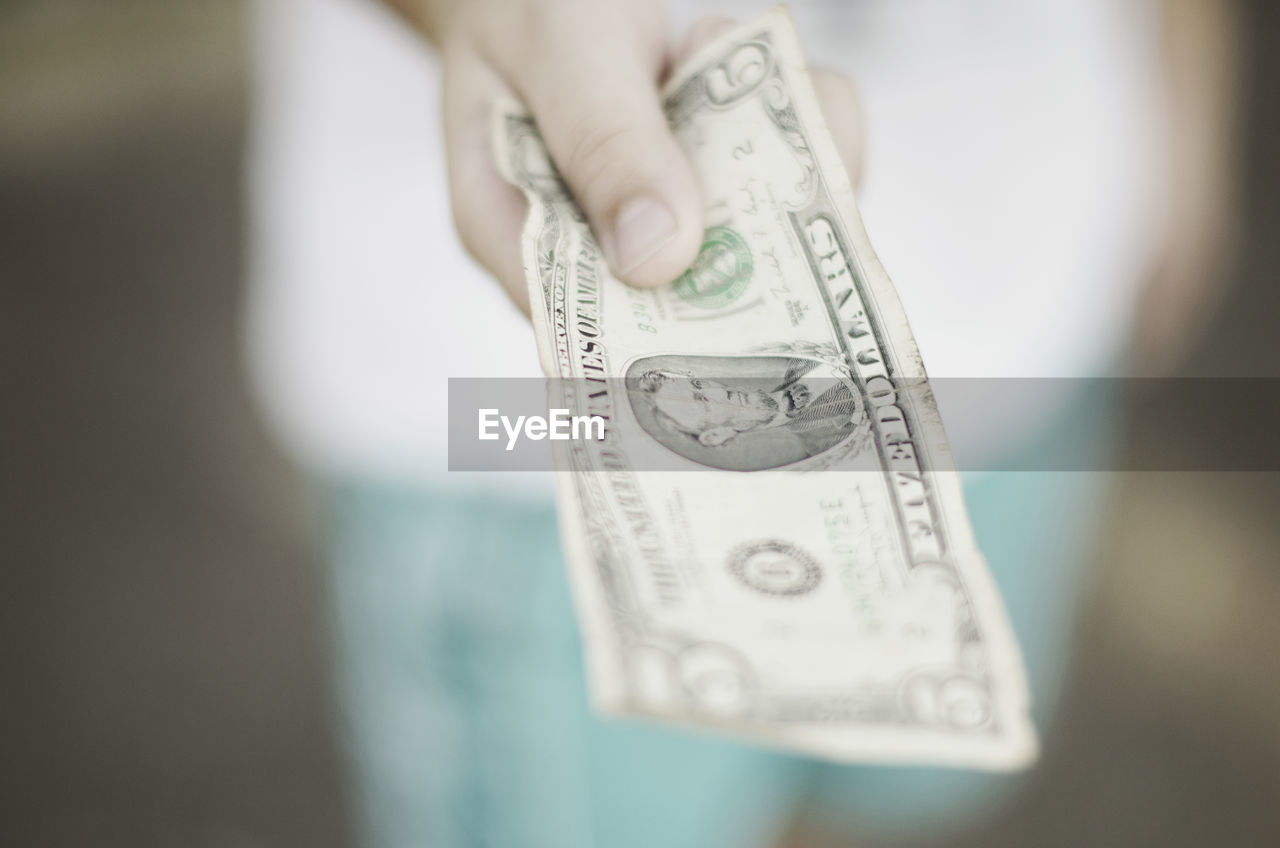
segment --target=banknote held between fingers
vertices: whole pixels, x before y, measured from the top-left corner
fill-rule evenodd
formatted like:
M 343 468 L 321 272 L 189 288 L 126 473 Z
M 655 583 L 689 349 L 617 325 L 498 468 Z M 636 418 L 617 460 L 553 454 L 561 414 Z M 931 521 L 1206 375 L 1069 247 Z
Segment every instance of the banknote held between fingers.
M 588 219 L 613 273 L 628 283 L 641 286 L 665 286 L 693 262 L 702 239 L 703 204 L 691 164 L 673 136 L 660 103 L 659 82 L 667 60 L 667 35 L 658 4 L 599 0 L 593 3 L 570 2 L 576 18 L 571 25 L 547 13 L 535 18 L 517 49 L 496 59 L 533 114 L 556 167 Z
M 521 275 L 510 273 L 520 234 L 503 211 L 482 208 L 503 193 L 492 184 L 497 170 L 478 168 L 475 152 L 490 153 L 487 126 L 474 117 L 504 95 L 521 99 L 533 114 L 553 162 L 587 218 L 613 274 L 636 286 L 662 286 L 677 278 L 696 258 L 703 234 L 703 204 L 691 164 L 672 136 L 659 100 L 659 83 L 670 59 L 666 26 L 658 0 L 386 0 L 437 47 L 444 59 L 447 97 L 445 131 L 448 142 L 455 217 L 462 241 L 520 302 Z
M 729 18 L 700 19 L 679 42 L 669 42 L 659 2 L 649 0 L 385 0 L 440 50 L 445 66 L 445 128 L 455 223 L 465 247 L 495 276 L 525 312 L 529 309 L 518 248 L 524 201 L 499 175 L 491 159 L 488 117 L 497 99 L 517 96 L 532 110 L 557 168 L 587 216 L 614 275 L 636 286 L 663 286 L 677 277 L 695 260 L 703 234 L 703 200 L 689 161 L 673 138 L 660 105 L 659 86 L 663 76 L 699 48 L 735 25 Z M 859 110 L 849 82 L 818 71 L 813 77 L 827 120 L 856 185 L 861 157 Z

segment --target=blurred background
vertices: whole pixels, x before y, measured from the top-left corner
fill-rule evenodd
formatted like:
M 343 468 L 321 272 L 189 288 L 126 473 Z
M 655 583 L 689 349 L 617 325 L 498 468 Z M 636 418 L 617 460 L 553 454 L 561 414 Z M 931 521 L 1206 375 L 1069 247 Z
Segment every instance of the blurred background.
M 329 688 L 322 575 L 307 531 L 307 488 L 269 439 L 251 400 L 242 355 L 243 156 L 248 86 L 245 8 L 230 0 L 6 0 L 0 4 L 0 471 L 0 735 L 0 844 L 23 846 L 343 846 L 351 843 Z M 1170 472 L 1117 473 L 1064 706 L 1025 797 L 991 822 L 953 836 L 952 845 L 1265 846 L 1280 840 L 1280 473 Z M 1197 321 L 1200 335 L 1175 368 L 1183 376 L 1243 375 L 1280 378 L 1280 160 L 1280 8 L 1255 0 L 1239 5 L 1238 229 L 1231 264 L 1212 271 L 1224 296 Z M 1235 445 L 1206 439 L 1185 383 L 1148 383 L 1128 397 L 1127 450 L 1151 467 L 1191 454 L 1206 469 Z M 823 833 L 796 833 L 795 844 L 826 844 Z M 1279 414 L 1262 431 L 1280 432 Z

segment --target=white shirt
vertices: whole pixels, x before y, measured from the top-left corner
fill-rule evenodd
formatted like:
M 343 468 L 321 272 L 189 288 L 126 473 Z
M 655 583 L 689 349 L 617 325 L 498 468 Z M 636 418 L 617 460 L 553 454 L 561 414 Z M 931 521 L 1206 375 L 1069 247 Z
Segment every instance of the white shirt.
M 860 89 L 866 130 L 865 167 L 859 203 L 872 243 L 899 291 L 931 377 L 1078 377 L 1102 375 L 1120 354 L 1154 240 L 1153 177 L 1158 163 L 1157 11 L 1149 0 L 832 0 L 790 4 L 811 63 L 845 71 Z M 463 252 L 451 223 L 439 113 L 439 70 L 431 49 L 374 0 L 255 0 L 257 70 L 250 167 L 252 226 L 248 343 L 254 380 L 275 428 L 303 463 L 322 472 L 374 474 L 421 481 L 462 482 L 446 472 L 447 378 L 539 376 L 532 331 L 493 281 Z M 963 462 L 996 448 L 977 422 L 951 422 L 939 397 L 954 449 Z M 773 5 L 766 3 L 681 3 L 671 10 L 674 32 L 716 7 L 745 19 Z M 1027 436 L 1066 399 L 1050 397 L 1037 415 L 1023 410 L 1011 419 Z M 515 483 L 543 487 L 542 475 L 524 474 Z M 497 484 L 496 474 L 467 480 Z

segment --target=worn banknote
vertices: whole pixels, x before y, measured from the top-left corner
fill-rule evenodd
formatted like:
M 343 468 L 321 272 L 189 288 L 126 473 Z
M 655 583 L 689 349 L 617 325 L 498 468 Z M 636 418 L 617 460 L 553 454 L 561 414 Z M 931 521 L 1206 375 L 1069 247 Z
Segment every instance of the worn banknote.
M 597 437 L 556 442 L 557 494 L 563 544 L 583 637 L 593 702 L 607 714 L 654 718 L 732 735 L 744 741 L 843 762 L 899 762 L 1010 770 L 1027 764 L 1037 751 L 1021 658 L 997 590 L 974 538 L 940 419 L 903 309 L 863 230 L 848 177 L 825 125 L 788 14 L 781 8 L 708 44 L 672 75 L 662 94 L 670 126 L 699 176 L 706 209 L 704 245 L 694 265 L 666 288 L 634 290 L 611 276 L 596 240 L 549 159 L 533 119 L 513 103 L 499 107 L 494 124 L 498 166 L 530 199 L 522 250 L 541 364 L 556 387 L 556 403 L 607 422 Z

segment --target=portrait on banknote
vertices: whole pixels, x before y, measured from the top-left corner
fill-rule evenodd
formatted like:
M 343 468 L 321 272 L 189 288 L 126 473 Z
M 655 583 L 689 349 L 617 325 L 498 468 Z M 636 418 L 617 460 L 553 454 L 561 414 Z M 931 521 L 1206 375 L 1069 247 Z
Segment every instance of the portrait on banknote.
M 864 415 L 858 394 L 849 377 L 821 360 L 790 356 L 712 356 L 665 354 L 639 358 L 627 369 L 626 384 L 631 407 L 642 429 L 666 448 L 683 457 L 709 467 L 732 471 L 754 471 L 788 466 L 833 449 L 854 436 Z

